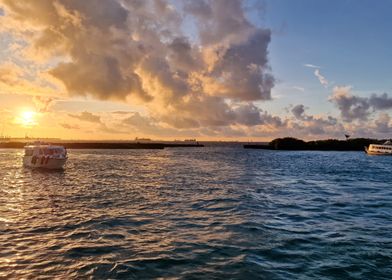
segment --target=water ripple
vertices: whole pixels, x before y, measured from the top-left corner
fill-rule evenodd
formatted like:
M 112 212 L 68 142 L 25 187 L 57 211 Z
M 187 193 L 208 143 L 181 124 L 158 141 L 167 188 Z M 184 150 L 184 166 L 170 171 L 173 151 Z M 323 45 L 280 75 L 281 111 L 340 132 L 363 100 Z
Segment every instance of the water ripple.
M 308 152 L 254 151 L 231 148 L 207 148 L 202 149 L 134 150 L 72 150 L 66 170 L 59 172 L 26 169 L 21 166 L 22 150 L 0 150 L 0 278 L 9 279 L 33 278 L 94 279 L 131 279 L 154 278 L 201 279 L 389 279 L 392 274 L 392 188 L 391 157 L 371 157 L 355 152 Z

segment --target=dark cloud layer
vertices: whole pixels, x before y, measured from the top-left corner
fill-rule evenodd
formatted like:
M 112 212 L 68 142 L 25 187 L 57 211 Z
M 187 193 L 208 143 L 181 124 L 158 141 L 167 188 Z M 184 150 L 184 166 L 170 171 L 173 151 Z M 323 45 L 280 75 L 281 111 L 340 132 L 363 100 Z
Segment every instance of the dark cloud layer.
M 350 92 L 352 88 L 345 86 L 347 87 L 334 87 L 333 94 L 330 99 L 338 108 L 343 119 L 348 122 L 351 122 L 355 120 L 367 120 L 371 113 L 375 111 L 392 109 L 392 98 L 386 93 L 379 95 L 373 94 L 369 97 L 362 97 L 354 95 Z
M 377 94 L 372 94 L 370 98 L 369 99 L 369 103 L 374 109 L 379 110 L 387 110 L 392 109 L 392 97 L 389 97 L 387 93 L 384 93 L 379 96 L 375 95 Z
M 299 104 L 292 107 L 291 111 L 295 119 L 292 124 L 293 133 L 301 133 L 307 136 L 311 136 L 311 137 L 323 135 L 338 135 L 344 133 L 343 125 L 339 123 L 337 119 L 331 116 L 318 116 L 310 115 L 306 113 L 307 108 L 303 104 Z

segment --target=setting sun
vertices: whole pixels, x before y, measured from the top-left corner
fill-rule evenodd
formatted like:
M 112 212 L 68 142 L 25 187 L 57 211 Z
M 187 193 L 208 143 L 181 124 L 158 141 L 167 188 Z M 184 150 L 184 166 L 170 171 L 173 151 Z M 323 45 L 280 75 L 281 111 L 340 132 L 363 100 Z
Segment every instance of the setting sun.
M 36 118 L 36 112 L 30 111 L 23 111 L 17 119 L 17 122 L 22 125 L 27 127 L 37 125 Z

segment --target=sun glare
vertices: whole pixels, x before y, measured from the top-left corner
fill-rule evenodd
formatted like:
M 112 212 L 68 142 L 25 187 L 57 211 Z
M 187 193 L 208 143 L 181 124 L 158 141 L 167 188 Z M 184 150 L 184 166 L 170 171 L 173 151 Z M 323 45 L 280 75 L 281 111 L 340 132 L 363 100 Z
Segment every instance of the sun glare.
M 33 126 L 37 124 L 36 121 L 36 112 L 30 111 L 25 111 L 23 112 L 22 112 L 18 119 L 18 123 L 19 123 L 24 126 Z

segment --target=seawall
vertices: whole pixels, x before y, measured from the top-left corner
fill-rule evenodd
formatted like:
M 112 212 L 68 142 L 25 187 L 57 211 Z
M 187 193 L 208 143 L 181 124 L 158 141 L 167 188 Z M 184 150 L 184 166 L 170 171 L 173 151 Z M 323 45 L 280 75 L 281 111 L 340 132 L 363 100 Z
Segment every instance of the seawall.
M 159 149 L 181 147 L 185 148 L 190 147 L 203 147 L 204 145 L 197 143 L 150 143 L 128 142 L 122 142 L 118 143 L 112 142 L 64 142 L 60 143 L 50 143 L 53 145 L 58 145 L 66 147 L 68 149 Z M 25 142 L 0 142 L 0 148 L 23 148 L 27 143 Z

